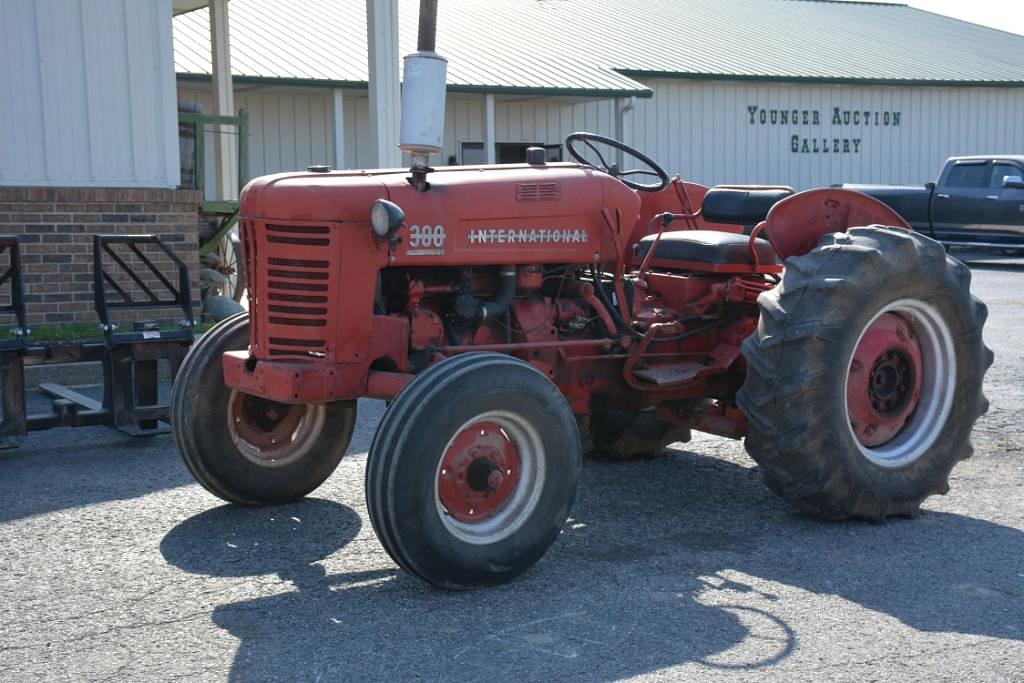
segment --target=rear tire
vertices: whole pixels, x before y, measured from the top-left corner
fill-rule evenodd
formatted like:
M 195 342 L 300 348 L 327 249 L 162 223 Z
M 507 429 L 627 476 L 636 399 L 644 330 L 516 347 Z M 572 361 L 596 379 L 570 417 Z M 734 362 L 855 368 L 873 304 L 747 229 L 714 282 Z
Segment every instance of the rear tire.
M 195 479 L 213 494 L 229 502 L 246 505 L 265 505 L 291 502 L 312 492 L 330 476 L 345 453 L 353 432 L 356 415 L 355 402 L 288 406 L 267 401 L 232 390 L 224 384 L 221 360 L 224 351 L 245 349 L 248 342 L 248 313 L 241 313 L 223 321 L 206 333 L 187 355 L 173 385 L 170 411 L 172 430 L 183 461 Z
M 890 516 L 915 516 L 926 496 L 948 492 L 948 475 L 955 464 L 971 455 L 970 432 L 977 418 L 987 410 L 981 382 L 994 357 L 981 338 L 987 307 L 969 293 L 970 271 L 934 241 L 914 232 L 878 226 L 825 236 L 811 253 L 788 259 L 781 284 L 758 298 L 761 313 L 757 331 L 742 344 L 749 369 L 737 401 L 750 421 L 745 448 L 761 467 L 766 485 L 799 509 L 825 519 L 860 518 L 877 521 Z
M 574 499 L 580 470 L 580 443 L 576 422 L 568 402 L 544 375 L 527 363 L 502 354 L 472 353 L 447 360 L 420 373 L 394 400 L 379 425 L 368 455 L 366 474 L 366 498 L 372 524 L 385 550 L 402 568 L 432 584 L 447 589 L 470 589 L 507 582 L 536 563 L 560 534 Z

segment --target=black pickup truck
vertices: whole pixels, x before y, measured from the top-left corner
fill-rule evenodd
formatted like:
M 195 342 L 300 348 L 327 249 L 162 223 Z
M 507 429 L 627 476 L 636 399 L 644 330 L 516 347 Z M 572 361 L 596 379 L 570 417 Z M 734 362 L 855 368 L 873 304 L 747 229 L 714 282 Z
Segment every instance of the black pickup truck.
M 845 184 L 840 187 L 856 190 L 877 198 L 895 210 L 916 230 L 950 246 L 974 247 L 995 249 L 1024 250 L 1024 156 L 966 156 L 947 159 L 937 181 L 921 186 L 897 186 Z

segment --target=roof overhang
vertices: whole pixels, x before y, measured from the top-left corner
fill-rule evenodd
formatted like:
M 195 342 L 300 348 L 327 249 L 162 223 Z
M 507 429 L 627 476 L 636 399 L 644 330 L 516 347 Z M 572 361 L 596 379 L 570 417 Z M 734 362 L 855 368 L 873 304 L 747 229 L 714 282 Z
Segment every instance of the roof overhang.
M 631 90 L 578 88 L 495 86 L 483 85 L 453 84 L 449 83 L 445 89 L 450 93 L 475 93 L 516 96 L 556 97 L 594 99 L 605 99 L 635 97 L 642 98 L 651 98 L 654 92 L 648 88 Z M 243 84 L 271 86 L 285 86 L 311 88 L 334 88 L 360 90 L 368 90 L 367 81 L 264 77 L 240 75 L 233 75 L 233 81 L 236 85 Z M 179 73 L 176 78 L 182 82 L 210 83 L 211 78 L 210 74 Z
M 921 79 L 865 78 L 833 76 L 805 76 L 758 74 L 713 73 L 666 71 L 634 69 L 613 69 L 618 73 L 633 79 L 655 79 L 678 80 L 765 82 L 804 84 L 855 85 L 910 86 L 1003 88 L 1024 88 L 1024 80 L 955 80 Z
M 208 5 L 208 0 L 173 0 L 173 15 L 175 16 L 196 10 L 197 9 L 205 7 Z

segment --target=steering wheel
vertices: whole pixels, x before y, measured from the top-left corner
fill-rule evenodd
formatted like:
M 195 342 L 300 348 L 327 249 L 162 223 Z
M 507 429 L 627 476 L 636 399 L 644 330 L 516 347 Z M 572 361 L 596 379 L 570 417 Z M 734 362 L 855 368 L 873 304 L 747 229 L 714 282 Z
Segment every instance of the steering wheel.
M 619 180 L 627 186 L 638 191 L 657 192 L 666 187 L 669 181 L 667 173 L 654 161 L 637 150 L 617 140 L 600 135 L 583 132 L 575 132 L 566 137 L 565 143 L 569 154 L 580 163 L 603 171 Z M 623 152 L 643 162 L 648 168 L 620 170 L 615 163 L 608 163 L 593 142 L 598 142 Z M 599 164 L 588 159 L 578 152 L 575 145 L 578 141 L 588 148 L 598 157 Z M 627 176 L 648 176 L 656 178 L 656 182 L 642 183 L 628 179 Z

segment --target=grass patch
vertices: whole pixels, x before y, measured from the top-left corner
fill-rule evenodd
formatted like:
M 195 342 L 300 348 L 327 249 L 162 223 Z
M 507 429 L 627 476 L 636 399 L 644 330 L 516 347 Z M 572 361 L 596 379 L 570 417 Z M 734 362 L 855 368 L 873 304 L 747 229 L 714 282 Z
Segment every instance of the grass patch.
M 31 332 L 27 339 L 31 341 L 73 341 L 95 339 L 101 339 L 103 335 L 98 323 L 71 323 L 62 325 L 38 325 L 30 327 Z M 199 334 L 208 331 L 215 323 L 196 322 L 193 332 Z M 176 331 L 181 328 L 173 323 L 159 326 L 160 331 Z M 14 338 L 17 336 L 8 328 L 3 334 L 3 338 Z M 130 327 L 126 329 L 122 328 L 116 331 L 130 331 Z

